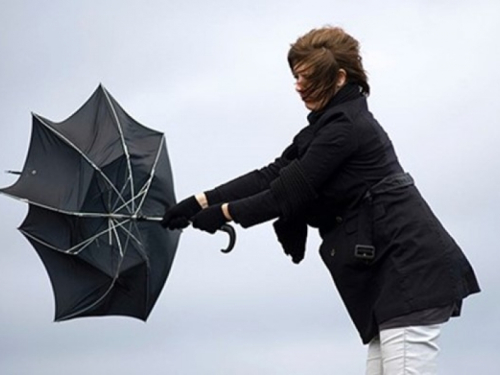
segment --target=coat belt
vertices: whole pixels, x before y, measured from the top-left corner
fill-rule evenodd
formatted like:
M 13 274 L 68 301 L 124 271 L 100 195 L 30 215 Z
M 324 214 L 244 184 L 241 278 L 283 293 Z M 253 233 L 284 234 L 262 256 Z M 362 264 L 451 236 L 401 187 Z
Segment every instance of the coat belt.
M 386 177 L 369 189 L 363 197 L 361 208 L 359 212 L 358 225 L 359 235 L 358 242 L 355 246 L 354 251 L 354 256 L 359 259 L 363 260 L 368 263 L 374 260 L 376 253 L 376 249 L 373 243 L 373 225 L 374 215 L 373 198 L 378 195 L 385 193 L 398 188 L 413 185 L 415 180 L 407 173 L 400 173 L 392 175 Z

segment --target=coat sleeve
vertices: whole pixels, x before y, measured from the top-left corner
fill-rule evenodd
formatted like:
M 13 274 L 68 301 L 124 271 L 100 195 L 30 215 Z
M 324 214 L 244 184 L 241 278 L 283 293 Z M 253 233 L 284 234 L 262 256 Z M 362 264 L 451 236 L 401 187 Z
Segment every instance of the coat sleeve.
M 272 181 L 278 177 L 281 169 L 288 165 L 295 153 L 295 147 L 293 144 L 286 148 L 282 155 L 266 166 L 243 175 L 221 185 L 211 190 L 205 192 L 209 205 L 213 204 L 232 201 L 252 196 L 268 189 Z
M 236 222 L 240 223 L 244 228 L 278 217 L 289 219 L 300 213 L 309 204 L 316 199 L 326 181 L 334 175 L 343 162 L 355 152 L 358 146 L 357 138 L 352 123 L 346 119 L 340 119 L 321 128 L 311 142 L 306 151 L 301 157 L 281 168 L 273 181 L 269 184 L 269 188 L 249 197 L 232 202 L 229 206 L 230 212 Z
M 279 216 L 288 219 L 293 217 L 308 203 L 316 198 L 317 194 L 308 182 L 303 171 L 302 171 L 298 160 L 294 160 L 285 167 L 280 170 L 279 176 L 272 181 L 269 188 L 255 195 L 235 201 L 229 203 L 229 208 L 230 214 L 236 222 L 246 227 L 261 223 Z

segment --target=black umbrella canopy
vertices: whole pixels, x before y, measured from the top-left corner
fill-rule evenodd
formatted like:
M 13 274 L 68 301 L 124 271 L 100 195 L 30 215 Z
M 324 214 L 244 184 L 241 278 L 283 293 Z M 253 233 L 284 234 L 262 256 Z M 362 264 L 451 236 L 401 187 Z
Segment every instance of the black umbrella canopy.
M 19 229 L 29 240 L 41 258 L 49 274 L 56 300 L 55 320 L 63 320 L 82 316 L 125 315 L 147 320 L 168 276 L 177 248 L 180 232 L 165 230 L 159 223 L 166 208 L 176 204 L 170 164 L 164 135 L 140 124 L 128 115 L 101 84 L 84 105 L 67 120 L 56 123 L 33 113 L 32 135 L 26 162 L 19 178 L 12 186 L 0 190 L 4 194 L 26 201 L 29 205 L 28 215 Z

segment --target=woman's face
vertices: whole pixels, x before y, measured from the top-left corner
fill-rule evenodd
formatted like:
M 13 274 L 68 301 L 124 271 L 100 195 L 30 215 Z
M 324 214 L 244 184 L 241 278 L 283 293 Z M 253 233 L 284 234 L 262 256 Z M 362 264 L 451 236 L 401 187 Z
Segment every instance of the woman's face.
M 312 111 L 317 111 L 323 108 L 331 97 L 335 95 L 342 86 L 346 83 L 347 75 L 346 71 L 342 68 L 338 70 L 337 81 L 331 96 L 322 95 L 324 96 L 319 98 L 317 95 L 311 95 L 311 91 L 307 89 L 310 87 L 310 82 L 308 79 L 311 73 L 311 69 L 301 64 L 296 64 L 292 70 L 295 78 L 295 89 L 300 96 L 307 108 Z
M 309 86 L 308 75 L 310 69 L 299 64 L 293 68 L 293 73 L 295 80 L 295 89 L 300 96 L 304 103 L 307 109 L 313 111 L 321 109 L 322 105 L 323 105 L 322 101 L 308 99 L 306 94 L 308 86 Z

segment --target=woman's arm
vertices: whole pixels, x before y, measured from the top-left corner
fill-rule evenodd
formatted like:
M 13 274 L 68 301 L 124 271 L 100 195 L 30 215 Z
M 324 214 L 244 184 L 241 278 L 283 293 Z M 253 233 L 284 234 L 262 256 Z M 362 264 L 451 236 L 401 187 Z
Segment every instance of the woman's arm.
M 211 205 L 223 202 L 228 202 L 248 197 L 259 193 L 269 188 L 271 182 L 277 178 L 281 169 L 288 165 L 291 161 L 291 149 L 295 146 L 291 145 L 284 151 L 282 155 L 273 162 L 261 169 L 253 171 L 234 179 L 215 188 L 198 195 L 200 205 Z
M 336 172 L 339 167 L 357 148 L 357 140 L 354 133 L 352 124 L 348 122 L 332 123 L 332 127 L 323 129 L 315 137 L 304 154 L 298 159 L 290 161 L 279 170 L 276 177 L 271 182 L 265 190 L 251 196 L 229 202 L 228 210 L 234 221 L 245 227 L 252 226 L 277 217 L 290 218 L 300 212 L 317 197 L 325 181 L 329 179 Z

